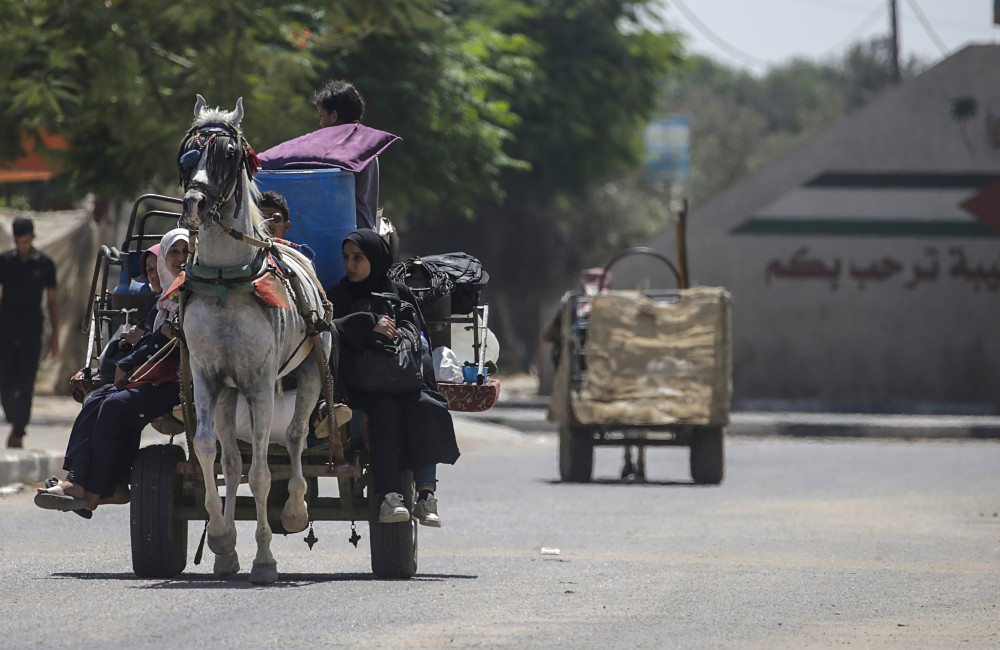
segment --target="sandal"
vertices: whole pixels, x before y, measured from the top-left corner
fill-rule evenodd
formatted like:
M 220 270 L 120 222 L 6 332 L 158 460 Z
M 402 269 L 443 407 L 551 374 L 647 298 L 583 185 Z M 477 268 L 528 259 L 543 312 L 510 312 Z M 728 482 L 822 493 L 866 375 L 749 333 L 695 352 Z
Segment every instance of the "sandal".
M 44 509 L 70 511 L 86 519 L 92 518 L 93 512 L 86 508 L 88 501 L 84 498 L 67 495 L 63 493 L 60 480 L 56 477 L 44 480 L 46 491 L 37 493 L 34 498 L 35 505 Z

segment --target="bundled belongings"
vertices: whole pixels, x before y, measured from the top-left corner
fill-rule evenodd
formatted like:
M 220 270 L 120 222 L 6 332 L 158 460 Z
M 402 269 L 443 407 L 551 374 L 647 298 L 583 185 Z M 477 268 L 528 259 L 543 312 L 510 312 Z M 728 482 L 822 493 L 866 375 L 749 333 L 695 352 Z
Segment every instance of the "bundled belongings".
M 478 259 L 464 252 L 449 253 L 412 258 L 396 264 L 389 270 L 389 277 L 410 287 L 418 299 L 421 309 L 425 309 L 444 296 L 451 296 L 451 314 L 470 314 L 478 304 L 480 292 L 489 280 L 489 276 Z
M 569 332 L 576 322 L 570 313 L 572 293 L 564 300 L 563 350 L 550 405 L 549 420 L 556 421 L 573 420 L 582 424 L 648 425 L 654 426 L 678 423 L 702 425 L 725 426 L 729 421 L 732 386 L 732 341 L 730 295 L 724 289 L 716 287 L 697 287 L 673 292 L 673 300 L 661 300 L 633 291 L 611 291 L 594 297 L 587 321 L 586 368 L 575 377 L 571 349 L 576 344 Z
M 284 142 L 264 151 L 258 155 L 262 169 L 269 170 L 292 169 L 338 168 L 354 173 L 359 173 L 394 143 L 400 140 L 399 136 L 356 123 L 351 123 L 323 128 Z

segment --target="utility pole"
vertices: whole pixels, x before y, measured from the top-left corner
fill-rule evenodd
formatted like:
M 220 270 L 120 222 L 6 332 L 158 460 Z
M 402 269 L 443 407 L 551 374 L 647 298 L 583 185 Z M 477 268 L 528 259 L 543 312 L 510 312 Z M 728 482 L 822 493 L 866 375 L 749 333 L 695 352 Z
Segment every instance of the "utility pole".
M 898 84 L 901 80 L 900 68 L 899 45 L 898 19 L 897 12 L 897 0 L 889 0 L 890 7 L 891 49 L 893 82 Z

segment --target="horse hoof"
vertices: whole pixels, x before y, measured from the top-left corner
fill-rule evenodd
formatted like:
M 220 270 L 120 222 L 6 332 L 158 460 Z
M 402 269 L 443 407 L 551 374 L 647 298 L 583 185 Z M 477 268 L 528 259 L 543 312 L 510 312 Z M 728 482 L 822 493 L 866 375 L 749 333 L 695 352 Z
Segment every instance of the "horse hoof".
M 218 556 L 230 554 L 234 551 L 236 544 L 236 532 L 234 528 L 228 533 L 219 536 L 207 535 L 207 544 L 210 550 Z
M 253 584 L 264 585 L 274 583 L 278 577 L 278 573 L 276 567 L 276 562 L 268 563 L 260 563 L 255 562 L 250 573 L 250 582 Z
M 297 533 L 305 530 L 308 524 L 308 512 L 305 506 L 304 502 L 302 502 L 298 512 L 294 512 L 287 503 L 283 509 L 281 517 L 281 524 L 287 533 Z
M 216 555 L 213 571 L 214 576 L 223 577 L 235 574 L 240 570 L 238 555 L 234 550 L 228 553 Z

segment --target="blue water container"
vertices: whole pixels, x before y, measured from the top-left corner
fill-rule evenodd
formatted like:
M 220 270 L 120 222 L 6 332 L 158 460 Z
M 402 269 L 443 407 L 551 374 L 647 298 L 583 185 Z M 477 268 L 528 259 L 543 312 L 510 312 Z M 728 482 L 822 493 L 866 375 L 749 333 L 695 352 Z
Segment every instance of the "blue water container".
M 288 202 L 292 227 L 287 236 L 291 241 L 309 245 L 316 253 L 315 263 L 318 276 L 324 287 L 328 289 L 339 282 L 345 273 L 341 253 L 341 245 L 346 235 L 356 229 L 355 183 L 353 174 L 336 168 L 283 170 L 260 170 L 254 177 L 261 192 L 270 190 L 282 194 Z

